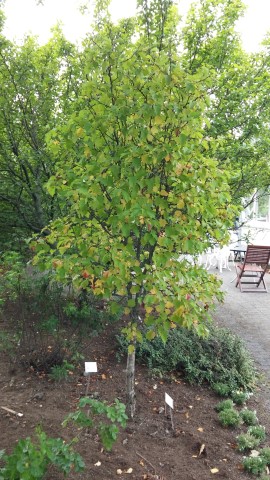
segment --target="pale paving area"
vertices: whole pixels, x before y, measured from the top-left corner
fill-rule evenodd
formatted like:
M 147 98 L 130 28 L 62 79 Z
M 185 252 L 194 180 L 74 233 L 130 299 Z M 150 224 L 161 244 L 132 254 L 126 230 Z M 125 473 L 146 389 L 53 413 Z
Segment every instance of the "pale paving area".
M 252 354 L 258 368 L 263 371 L 265 378 L 265 383 L 270 384 L 270 273 L 264 276 L 268 289 L 268 293 L 241 293 L 239 289 L 235 287 L 235 280 L 231 282 L 236 276 L 234 266 L 230 265 L 231 271 L 223 269 L 222 273 L 218 273 L 214 266 L 209 272 L 217 274 L 223 280 L 223 289 L 225 293 L 224 303 L 218 306 L 213 316 L 217 321 L 219 325 L 227 327 L 232 331 L 240 336 L 244 340 L 247 347 Z

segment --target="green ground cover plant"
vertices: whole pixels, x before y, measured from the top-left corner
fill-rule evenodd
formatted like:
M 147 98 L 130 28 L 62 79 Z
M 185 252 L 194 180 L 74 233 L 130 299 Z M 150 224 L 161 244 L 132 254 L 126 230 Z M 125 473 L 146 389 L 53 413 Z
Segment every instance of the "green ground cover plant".
M 237 447 L 240 452 L 243 452 L 247 450 L 254 449 L 260 444 L 260 439 L 256 437 L 249 433 L 245 433 L 247 434 L 240 434 L 237 438 Z
M 260 441 L 261 441 L 265 440 L 266 436 L 265 429 L 265 427 L 261 425 L 257 425 L 253 426 L 250 426 L 247 431 L 247 433 L 255 437 L 256 438 L 260 439 Z
M 230 399 L 226 399 L 228 400 L 224 400 L 218 403 L 215 408 L 216 411 L 219 412 L 229 409 L 233 409 L 234 405 L 234 402 Z
M 250 426 L 254 426 L 258 424 L 258 419 L 255 411 L 250 410 L 246 408 L 242 410 L 241 409 L 240 416 L 242 420 L 245 424 Z
M 182 328 L 172 329 L 165 344 L 159 338 L 149 341 L 143 339 L 142 342 L 137 344 L 136 350 L 137 360 L 142 363 L 148 366 L 152 373 L 158 375 L 164 375 L 167 373 L 177 371 L 183 373 L 186 379 L 191 383 L 201 384 L 206 382 L 221 396 L 228 396 L 233 392 L 238 390 L 249 391 L 253 389 L 256 381 L 256 371 L 252 360 L 241 339 L 226 329 L 217 327 L 213 325 L 209 325 L 209 334 L 206 338 L 199 337 L 195 332 Z M 127 342 L 123 336 L 118 336 L 119 349 L 118 356 L 122 355 L 127 350 Z
M 232 409 L 226 409 L 219 412 L 218 417 L 221 424 L 225 427 L 235 427 L 239 426 L 241 422 L 241 418 L 239 414 L 236 410 Z

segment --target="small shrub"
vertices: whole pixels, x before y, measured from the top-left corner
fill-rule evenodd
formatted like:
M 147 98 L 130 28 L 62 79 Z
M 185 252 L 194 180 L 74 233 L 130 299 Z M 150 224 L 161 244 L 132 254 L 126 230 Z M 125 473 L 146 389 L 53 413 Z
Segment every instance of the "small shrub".
M 234 391 L 231 393 L 231 397 L 235 404 L 240 405 L 244 404 L 248 399 L 250 395 L 248 392 L 240 391 Z
M 250 410 L 245 408 L 246 409 L 241 410 L 240 415 L 241 418 L 244 423 L 249 426 L 253 426 L 257 424 L 258 423 L 258 419 L 255 411 Z
M 237 442 L 238 450 L 241 452 L 243 452 L 247 450 L 256 448 L 260 443 L 260 439 L 248 433 L 244 434 L 242 434 L 237 437 Z
M 261 441 L 265 440 L 266 436 L 265 431 L 265 427 L 260 425 L 256 425 L 254 426 L 250 426 L 247 431 L 247 433 L 248 433 L 256 438 L 257 438 Z M 270 450 L 269 448 L 269 452 L 270 454 Z
M 63 365 L 56 365 L 52 367 L 49 376 L 51 379 L 57 382 L 63 381 L 68 379 L 73 369 L 74 371 L 74 365 L 64 360 L 62 364 Z
M 264 458 L 260 456 L 256 457 L 250 457 L 244 458 L 243 463 L 244 469 L 251 473 L 255 475 L 259 475 L 265 472 L 266 466 L 267 464 Z
M 80 399 L 79 403 L 79 407 L 77 411 L 68 415 L 62 424 L 66 426 L 71 420 L 81 427 L 94 428 L 97 430 L 103 445 L 107 450 L 111 450 L 112 447 L 117 438 L 120 429 L 117 427 L 116 423 L 125 428 L 128 417 L 125 412 L 125 405 L 120 402 L 116 399 L 113 405 L 107 405 L 105 401 L 100 401 L 86 397 Z M 87 407 L 87 413 L 83 412 L 83 407 Z M 97 417 L 103 419 L 100 421 L 95 420 Z
M 234 405 L 233 401 L 229 399 L 219 402 L 215 407 L 215 410 L 218 412 L 225 411 L 223 410 L 229 409 L 233 409 Z
M 218 417 L 222 425 L 226 427 L 234 427 L 238 426 L 241 422 L 241 418 L 239 414 L 236 410 L 232 409 L 226 409 L 218 413 L 220 414 L 218 416 Z
M 29 437 L 25 439 L 20 440 L 10 455 L 3 455 L 2 459 L 5 463 L 4 467 L 0 469 L 0 480 L 39 480 L 43 479 L 50 465 L 54 465 L 62 472 L 66 475 L 72 470 L 79 472 L 84 469 L 84 463 L 80 455 L 75 452 L 70 445 L 65 443 L 61 438 L 49 438 L 39 427 L 37 430 L 38 445 L 34 444 Z
M 215 383 L 211 385 L 214 392 L 218 395 L 222 397 L 226 397 L 230 395 L 230 386 L 226 384 L 222 383 Z

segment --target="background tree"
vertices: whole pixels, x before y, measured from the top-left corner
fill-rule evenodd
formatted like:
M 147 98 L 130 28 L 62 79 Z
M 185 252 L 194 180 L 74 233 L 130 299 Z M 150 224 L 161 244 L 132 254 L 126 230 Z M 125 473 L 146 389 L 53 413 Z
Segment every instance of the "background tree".
M 59 212 L 56 199 L 49 196 L 44 186 L 54 171 L 54 160 L 46 147 L 45 136 L 47 132 L 62 121 L 75 94 L 72 59 L 76 48 L 65 40 L 60 30 L 56 28 L 51 39 L 45 46 L 39 46 L 35 38 L 27 37 L 22 46 L 16 46 L 1 36 L 0 61 L 0 206 L 0 223 L 5 226 L 4 236 L 14 231 L 28 237 L 32 232 L 40 232 Z
M 54 268 L 58 279 L 64 282 L 72 282 L 76 287 L 91 290 L 97 295 L 115 301 L 110 305 L 115 311 L 122 302 L 130 321 L 125 330 L 130 343 L 128 359 L 128 411 L 132 417 L 135 409 L 134 386 L 135 342 L 142 338 L 142 317 L 148 328 L 147 337 L 151 340 L 157 333 L 165 341 L 170 328 L 180 325 L 195 329 L 201 334 L 207 330 L 208 310 L 216 297 L 220 298 L 217 279 L 195 263 L 187 261 L 188 254 L 194 258 L 212 243 L 225 241 L 230 220 L 230 207 L 226 173 L 219 168 L 216 161 L 203 153 L 210 145 L 204 134 L 209 99 L 207 92 L 211 83 L 211 75 L 206 67 L 197 68 L 195 74 L 182 68 L 177 43 L 177 25 L 173 2 L 165 0 L 157 2 L 139 2 L 139 18 L 124 20 L 113 26 L 106 9 L 98 12 L 96 27 L 85 48 L 85 73 L 78 101 L 73 104 L 74 112 L 61 128 L 52 130 L 48 138 L 50 149 L 57 162 L 56 174 L 48 181 L 48 191 L 68 208 L 68 213 L 50 224 L 50 235 L 36 245 L 36 263 L 43 263 L 44 268 Z
M 245 9 L 245 4 L 240 0 L 205 0 L 198 3 L 190 9 L 186 26 L 182 32 L 182 38 L 184 45 L 184 64 L 188 71 L 195 72 L 204 65 L 208 67 L 211 72 L 213 82 L 209 90 L 210 106 L 208 114 L 209 122 L 206 126 L 206 135 L 213 138 L 218 139 L 218 148 L 215 144 L 215 155 L 220 165 L 229 172 L 229 181 L 233 202 L 237 205 L 243 204 L 243 199 L 252 197 L 255 190 L 268 191 L 270 182 L 269 155 L 269 130 L 268 123 L 270 102 L 267 92 L 269 85 L 269 52 L 266 47 L 269 42 L 265 40 L 265 50 L 258 54 L 248 54 L 243 51 L 239 36 L 236 32 L 236 23 L 243 14 Z M 211 148 L 207 151 L 211 157 L 213 153 Z

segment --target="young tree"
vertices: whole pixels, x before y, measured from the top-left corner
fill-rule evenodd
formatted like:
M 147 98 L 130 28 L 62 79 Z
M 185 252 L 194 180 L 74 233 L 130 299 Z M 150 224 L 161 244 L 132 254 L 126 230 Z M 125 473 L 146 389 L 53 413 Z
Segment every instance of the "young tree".
M 207 68 L 202 67 L 191 73 L 182 68 L 177 46 L 177 25 L 174 7 L 170 0 L 149 2 L 139 1 L 139 18 L 123 20 L 117 25 L 112 24 L 106 12 L 99 16 L 98 26 L 85 47 L 86 65 L 85 77 L 76 106 L 66 125 L 52 131 L 48 138 L 49 145 L 57 160 L 57 172 L 48 181 L 48 190 L 52 196 L 56 194 L 64 206 L 68 207 L 68 213 L 50 224 L 50 235 L 36 243 L 35 263 L 43 263 L 44 268 L 54 268 L 60 281 L 71 282 L 78 288 L 91 289 L 95 294 L 111 300 L 111 308 L 116 309 L 123 303 L 130 320 L 125 329 L 129 342 L 127 375 L 128 385 L 128 412 L 133 417 L 135 408 L 134 385 L 135 359 L 135 343 L 142 338 L 142 322 L 147 326 L 147 339 L 159 334 L 165 342 L 169 331 L 179 325 L 195 328 L 200 335 L 207 331 L 206 321 L 215 298 L 220 298 L 219 281 L 196 264 L 196 257 L 214 242 L 226 241 L 231 212 L 226 173 L 219 168 L 215 159 L 203 155 L 213 140 L 204 136 L 209 100 L 207 92 L 211 83 L 211 76 Z M 187 260 L 191 255 L 195 262 Z

